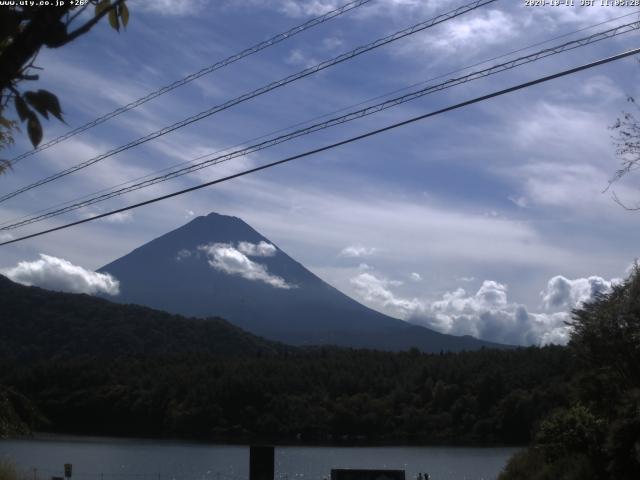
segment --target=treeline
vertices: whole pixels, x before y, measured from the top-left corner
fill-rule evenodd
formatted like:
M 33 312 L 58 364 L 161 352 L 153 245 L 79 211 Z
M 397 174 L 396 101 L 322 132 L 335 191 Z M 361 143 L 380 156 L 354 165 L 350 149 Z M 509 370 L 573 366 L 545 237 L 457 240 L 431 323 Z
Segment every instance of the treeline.
M 457 354 L 423 354 L 417 351 L 395 353 L 327 348 L 289 351 L 224 359 L 207 355 L 157 356 L 130 356 L 112 360 L 101 359 L 36 363 L 28 366 L 4 365 L 1 381 L 12 386 L 31 399 L 50 423 L 46 428 L 58 432 L 117 435 L 186 437 L 221 441 L 328 442 L 455 444 L 523 444 L 528 442 L 540 419 L 566 402 L 574 362 L 565 347 L 545 347 L 502 351 L 486 350 Z
M 400 353 L 332 348 L 293 348 L 256 337 L 220 319 L 189 319 L 142 307 L 116 304 L 84 295 L 65 294 L 18 285 L 0 276 L 0 386 L 0 393 L 0 423 L 4 417 L 21 432 L 28 426 L 38 429 L 73 433 L 194 438 L 223 441 L 315 442 L 461 444 L 525 444 L 542 417 L 567 402 L 574 365 L 570 351 L 560 347 L 478 351 L 458 354 L 425 355 L 416 350 Z M 29 416 L 21 413 L 19 405 L 33 403 Z M 2 397 L 14 400 L 2 403 Z

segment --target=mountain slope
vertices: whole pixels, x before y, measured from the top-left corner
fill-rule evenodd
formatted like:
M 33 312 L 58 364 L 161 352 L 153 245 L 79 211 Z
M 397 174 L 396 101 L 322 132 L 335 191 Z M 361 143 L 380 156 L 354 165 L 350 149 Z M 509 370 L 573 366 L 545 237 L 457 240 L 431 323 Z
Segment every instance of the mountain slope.
M 143 304 L 157 309 L 189 316 L 204 317 L 215 315 L 228 319 L 236 325 L 253 333 L 275 340 L 298 345 L 323 344 L 390 350 L 402 350 L 415 347 L 427 352 L 471 350 L 483 347 L 504 347 L 465 336 L 459 337 L 442 334 L 389 317 L 364 306 L 329 285 L 277 248 L 268 254 L 239 255 L 240 242 L 247 242 L 255 248 L 262 242 L 272 243 L 238 218 L 212 213 L 205 217 L 201 217 L 142 246 L 99 270 L 104 273 L 110 273 L 120 281 L 120 295 L 113 299 L 118 302 Z M 215 250 L 219 256 L 211 257 L 211 250 Z
M 116 358 L 127 355 L 172 355 L 188 353 L 198 353 L 229 356 L 276 353 L 281 346 L 249 334 L 221 319 L 191 319 L 134 305 L 120 305 L 105 300 L 84 295 L 54 292 L 35 287 L 28 287 L 17 284 L 0 275 L 0 310 L 2 317 L 0 324 L 0 360 L 25 362 L 93 358 Z

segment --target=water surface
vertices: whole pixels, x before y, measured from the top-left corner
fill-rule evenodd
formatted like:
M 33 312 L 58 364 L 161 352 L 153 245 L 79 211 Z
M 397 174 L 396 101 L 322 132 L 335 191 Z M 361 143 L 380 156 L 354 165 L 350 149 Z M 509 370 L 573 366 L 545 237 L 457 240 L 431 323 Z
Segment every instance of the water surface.
M 48 480 L 53 476 L 62 476 L 64 463 L 73 463 L 73 480 L 248 480 L 249 446 L 234 446 L 170 441 L 60 436 L 39 436 L 32 439 L 0 440 L 0 459 L 11 459 L 22 469 L 29 470 L 29 479 Z M 330 477 L 331 468 L 384 468 L 405 470 L 407 480 L 415 480 L 419 472 L 429 472 L 431 480 L 491 480 L 496 478 L 510 456 L 519 449 L 513 448 L 404 447 L 306 447 L 293 446 L 275 448 L 276 480 L 322 480 Z

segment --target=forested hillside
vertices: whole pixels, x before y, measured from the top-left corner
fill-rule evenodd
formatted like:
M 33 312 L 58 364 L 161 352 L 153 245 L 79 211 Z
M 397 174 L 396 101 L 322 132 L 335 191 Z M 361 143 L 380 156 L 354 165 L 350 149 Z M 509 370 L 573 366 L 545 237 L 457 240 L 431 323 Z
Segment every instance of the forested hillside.
M 124 355 L 155 355 L 189 353 L 205 353 L 213 355 L 241 355 L 258 353 L 273 353 L 282 348 L 279 344 L 267 341 L 246 332 L 219 318 L 203 319 L 192 319 L 134 305 L 121 305 L 86 295 L 68 294 L 19 285 L 0 275 L 0 357 L 5 360 L 13 360 L 21 362 L 90 358 L 117 358 Z
M 316 442 L 404 442 L 460 444 L 522 444 L 530 440 L 530 434 L 539 419 L 566 401 L 572 362 L 566 348 L 549 347 L 502 351 L 487 350 L 457 354 L 430 355 L 415 351 L 398 353 L 334 349 L 324 349 L 224 359 L 201 355 L 155 357 L 129 356 L 114 361 L 90 360 L 47 362 L 25 367 L 5 366 L 2 381 L 14 386 L 34 401 L 51 423 L 48 429 L 60 432 L 149 436 L 172 436 L 231 441 L 254 441 L 261 439 L 277 442 L 301 441 Z
M 120 305 L 83 295 L 64 294 L 15 284 L 0 276 L 0 383 L 9 386 L 13 400 L 8 416 L 24 425 L 58 432 L 150 436 L 171 436 L 231 441 L 269 440 L 275 442 L 400 442 L 478 444 L 525 444 L 538 420 L 567 399 L 567 381 L 572 373 L 572 360 L 567 350 L 559 347 L 477 351 L 457 354 L 423 354 L 416 349 L 401 353 L 322 347 L 295 348 L 267 341 L 247 333 L 219 319 L 190 319 L 133 305 Z M 19 405 L 29 403 L 28 398 L 50 423 L 36 421 L 38 416 L 22 414 Z

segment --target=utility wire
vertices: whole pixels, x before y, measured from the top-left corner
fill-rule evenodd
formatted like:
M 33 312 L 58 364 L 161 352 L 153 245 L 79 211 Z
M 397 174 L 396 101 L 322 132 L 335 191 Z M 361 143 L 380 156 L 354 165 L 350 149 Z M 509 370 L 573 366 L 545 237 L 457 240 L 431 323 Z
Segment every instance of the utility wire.
M 41 145 L 36 148 L 23 153 L 9 161 L 9 165 L 13 166 L 23 159 L 48 148 L 103 123 L 108 120 L 186 84 L 203 76 L 232 64 L 239 60 L 283 41 L 345 13 L 368 3 L 372 0 L 355 0 L 347 3 L 340 7 L 283 32 L 255 45 L 215 63 L 170 84 L 160 88 L 128 104 L 114 110 Z
M 390 97 L 394 95 L 448 76 L 500 59 L 564 38 L 640 13 L 640 10 L 613 18 L 532 44 L 476 63 L 468 66 L 457 69 L 387 93 L 317 116 L 311 119 L 294 124 L 227 147 L 219 150 L 202 155 L 191 160 L 183 161 L 115 185 L 42 209 L 29 214 L 0 222 L 0 230 L 7 224 L 14 223 L 47 212 L 87 199 L 148 178 L 184 165 L 193 164 L 212 155 L 216 155 L 244 145 L 248 145 L 254 142 L 265 139 L 272 135 L 278 134 L 345 111 L 354 108 L 365 105 L 377 100 Z M 12 228 L 11 224 L 6 228 Z
M 94 216 L 52 228 L 0 243 L 0 246 L 11 244 L 21 241 L 68 228 L 112 215 L 144 206 L 237 178 L 329 150 L 348 144 L 428 118 L 487 100 L 559 78 L 625 58 L 640 53 L 640 47 L 619 54 L 543 77 L 485 95 L 441 109 L 421 115 L 352 137 L 338 142 L 305 152 L 221 178 L 188 188 Z
M 623 25 L 579 39 L 549 48 L 500 64 L 434 85 L 337 117 L 232 152 L 131 185 L 60 208 L 52 210 L 40 215 L 34 215 L 29 218 L 1 227 L 0 231 L 10 230 L 38 222 L 128 193 L 159 183 L 166 181 L 239 157 L 249 154 L 337 125 L 352 121 L 422 97 L 426 95 L 499 73 L 561 53 L 578 48 L 619 35 L 640 29 L 640 21 Z
M 445 22 L 498 0 L 475 0 L 475 1 L 433 18 L 419 23 L 390 35 L 308 68 L 233 99 L 166 127 L 93 158 L 80 163 L 0 197 L 0 203 L 27 191 L 78 171 L 116 154 L 157 138 L 178 129 L 203 119 L 228 108 L 315 73 L 397 40 L 416 33 L 441 23 Z

